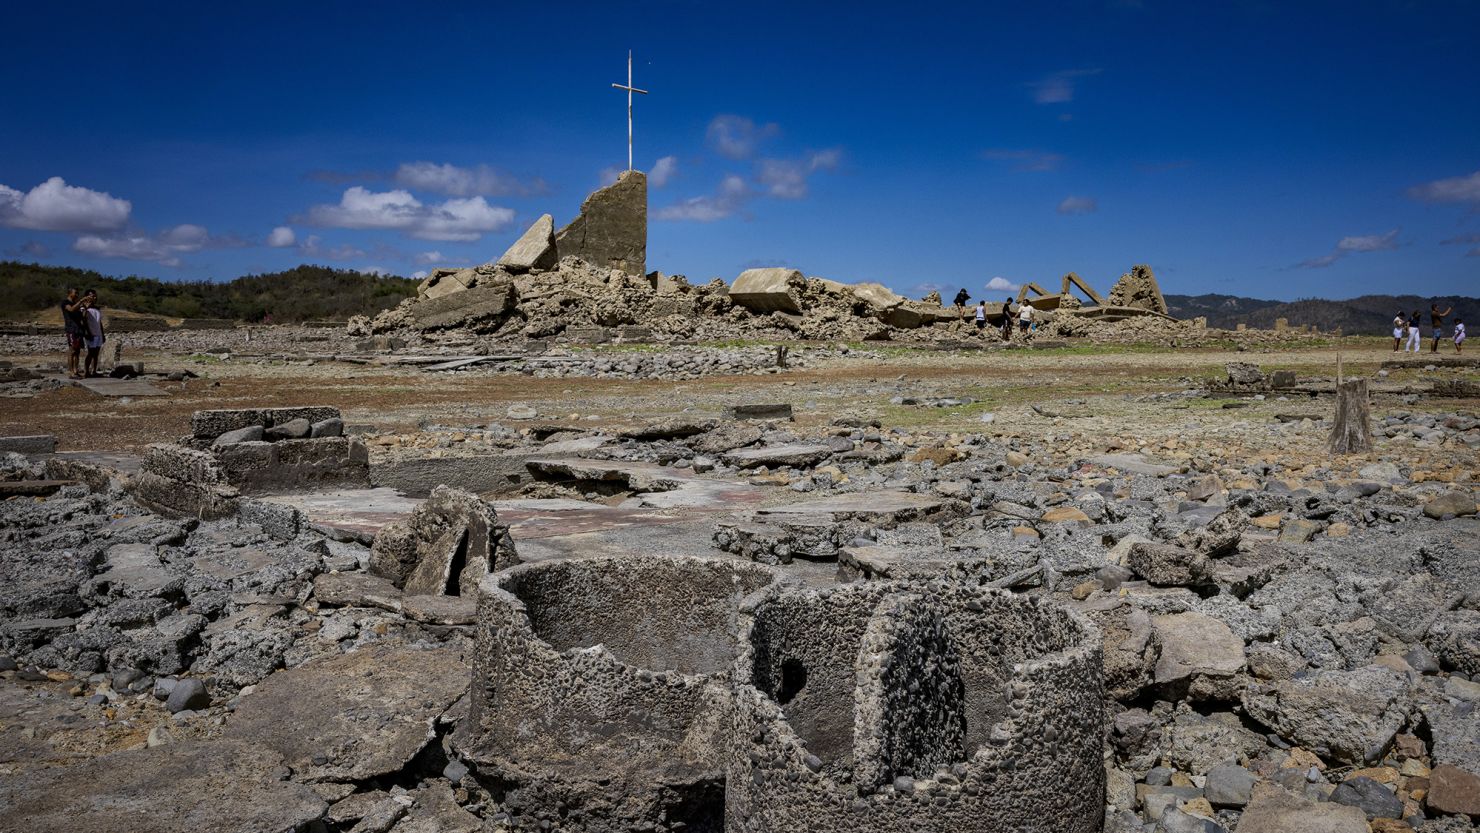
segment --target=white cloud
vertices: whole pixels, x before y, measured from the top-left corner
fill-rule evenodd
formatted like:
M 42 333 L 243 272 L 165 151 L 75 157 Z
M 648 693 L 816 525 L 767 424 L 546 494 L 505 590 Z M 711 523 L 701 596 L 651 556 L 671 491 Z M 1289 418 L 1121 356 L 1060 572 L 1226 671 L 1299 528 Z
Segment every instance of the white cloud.
M 1020 289 L 1020 285 L 1000 276 L 995 276 L 985 284 L 985 289 L 995 291 L 1000 291 L 1015 292 Z
M 411 276 L 413 279 L 420 280 L 425 279 L 430 273 L 426 270 L 418 270 L 413 272 Z
M 1438 180 L 1412 187 L 1407 192 L 1411 198 L 1428 202 L 1459 202 L 1480 204 L 1480 170 L 1469 175 Z
M 1323 256 L 1306 260 L 1296 264 L 1296 268 L 1323 268 L 1328 267 L 1350 254 L 1396 249 L 1399 245 L 1397 239 L 1401 229 L 1395 228 L 1386 233 L 1374 235 L 1350 236 L 1341 238 L 1331 252 Z
M 522 181 L 511 175 L 483 164 L 471 167 L 460 167 L 447 163 L 439 164 L 428 161 L 418 161 L 401 164 L 391 178 L 395 183 L 402 186 L 455 197 L 519 195 L 526 196 L 545 192 L 547 187 L 543 180 L 537 178 L 528 182 Z
M 1028 84 L 1036 103 L 1043 104 L 1067 103 L 1073 100 L 1076 92 L 1075 87 L 1078 79 L 1098 74 L 1101 70 L 1097 68 L 1093 69 L 1067 70 L 1054 73 Z
M 129 233 L 113 235 L 83 235 L 74 242 L 73 249 L 80 253 L 101 257 L 151 261 L 172 267 L 181 265 L 180 254 L 198 251 L 213 241 L 204 227 L 192 224 L 183 224 L 168 229 L 153 237 L 140 233 Z
M 706 141 L 715 152 L 730 159 L 746 159 L 753 155 L 758 144 L 764 140 L 780 133 L 779 126 L 773 123 L 758 125 L 751 119 L 733 114 L 722 114 L 714 117 L 708 126 L 706 133 Z
M 380 266 L 370 265 L 357 269 L 362 273 L 385 277 L 386 276 L 394 276 L 395 273 Z
M 762 159 L 757 164 L 757 181 L 766 188 L 768 195 L 783 199 L 799 199 L 806 196 L 808 189 L 807 179 L 813 173 L 820 170 L 835 170 L 842 154 L 837 148 L 811 153 L 804 158 L 795 160 L 779 159 Z
M 293 230 L 286 226 L 280 226 L 273 229 L 267 237 L 267 244 L 269 247 L 282 248 L 293 246 L 296 241 L 296 236 Z
M 649 184 L 655 188 L 660 188 L 665 186 L 677 172 L 677 157 L 669 155 L 661 158 L 656 161 L 648 175 Z
M 1092 213 L 1097 210 L 1097 202 L 1093 197 L 1071 195 L 1063 199 L 1057 206 L 1056 210 L 1059 214 L 1068 215 L 1075 215 Z
M 441 262 L 445 259 L 443 255 L 440 251 L 434 250 L 418 253 L 413 259 L 415 263 L 423 265 L 428 265 Z
M 0 184 L 0 225 L 38 230 L 100 233 L 121 229 L 127 224 L 131 211 L 131 203 L 106 193 L 69 185 L 60 177 L 53 177 L 25 193 Z
M 1056 170 L 1065 157 L 1056 153 L 1027 149 L 1009 149 L 995 148 L 982 151 L 982 157 L 989 160 L 1011 162 L 1014 170 L 1039 172 Z
M 654 214 L 655 219 L 710 222 L 728 217 L 740 210 L 753 193 L 743 178 L 733 174 L 725 176 L 715 194 L 691 198 L 661 209 Z
M 338 205 L 314 205 L 308 212 L 307 221 L 315 225 L 338 228 L 396 230 L 414 238 L 443 241 L 476 241 L 485 233 L 501 230 L 512 222 L 515 213 L 511 209 L 489 205 L 483 197 L 454 198 L 439 204 L 424 205 L 407 191 L 399 189 L 386 192 L 373 192 L 355 185 L 345 191 Z
M 349 260 L 364 257 L 366 252 L 349 244 L 343 244 L 331 247 L 325 247 L 321 238 L 316 235 L 310 235 L 296 248 L 300 254 L 307 257 L 331 260 Z

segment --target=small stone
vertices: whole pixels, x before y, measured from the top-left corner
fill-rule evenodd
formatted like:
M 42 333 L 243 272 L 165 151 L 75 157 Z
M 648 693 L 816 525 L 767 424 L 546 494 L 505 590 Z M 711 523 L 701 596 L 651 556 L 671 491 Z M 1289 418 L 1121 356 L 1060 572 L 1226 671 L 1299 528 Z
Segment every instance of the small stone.
M 1456 490 L 1443 493 L 1429 500 L 1423 507 L 1423 513 L 1428 517 L 1436 519 L 1474 515 L 1477 510 L 1476 502 L 1469 493 Z
M 506 415 L 509 419 L 522 420 L 534 419 L 538 417 L 538 413 L 536 409 L 528 405 L 522 404 L 515 404 L 509 406 L 506 410 Z
M 1080 509 L 1070 506 L 1058 506 L 1050 509 L 1043 514 L 1039 520 L 1043 523 L 1073 523 L 1082 526 L 1092 525 L 1093 521 Z
M 173 734 L 169 728 L 164 726 L 156 726 L 150 730 L 147 737 L 146 746 L 151 748 L 167 744 L 174 740 Z
M 1404 654 L 1403 658 L 1411 668 L 1422 674 L 1437 674 L 1440 670 L 1440 666 L 1437 660 L 1425 645 L 1417 644 Z
M 1146 774 L 1144 781 L 1148 786 L 1167 786 L 1171 784 L 1173 770 L 1168 767 L 1158 766 L 1149 770 Z
M 1316 521 L 1295 518 L 1287 520 L 1281 528 L 1278 538 L 1281 542 L 1298 543 L 1305 543 L 1311 540 L 1320 529 L 1320 524 Z
M 166 701 L 166 708 L 172 713 L 178 713 L 187 710 L 198 710 L 210 705 L 210 697 L 203 683 L 199 679 L 191 678 L 179 680 L 170 692 Z
M 443 776 L 447 778 L 455 785 L 460 784 L 463 779 L 469 774 L 469 769 L 464 763 L 454 760 L 449 762 L 442 772 Z
M 171 678 L 161 677 L 155 680 L 152 691 L 152 695 L 156 700 L 165 701 L 170 695 L 177 684 L 176 680 Z
M 1247 804 L 1251 797 L 1253 787 L 1257 780 L 1253 773 L 1243 767 L 1234 765 L 1219 765 L 1208 771 L 1204 789 L 1205 796 L 1213 805 L 1221 807 L 1241 807 Z
M 1334 538 L 1347 538 L 1351 533 L 1351 526 L 1342 522 L 1338 522 L 1330 525 L 1326 530 L 1326 536 Z
M 902 793 L 912 793 L 915 787 L 915 783 L 913 779 L 907 776 L 898 776 L 893 780 L 893 785 L 896 790 Z
M 1330 801 L 1362 809 L 1368 818 L 1401 818 L 1403 811 L 1403 803 L 1394 793 L 1377 781 L 1369 777 L 1359 776 L 1347 780 L 1337 786 L 1329 797 Z
M 1207 818 L 1201 816 L 1191 809 L 1200 802 L 1206 804 L 1201 798 L 1186 803 L 1182 808 L 1170 807 L 1164 810 L 1156 829 L 1162 833 L 1227 833 L 1227 828 Z
M 1442 765 L 1434 768 L 1430 775 L 1430 785 L 1426 800 L 1429 808 L 1445 814 L 1480 817 L 1480 776 L 1451 765 Z
M 1013 468 L 1021 468 L 1029 463 L 1029 458 L 1024 453 L 1013 451 L 1008 451 L 1004 457 L 1004 462 L 1009 466 Z
M 264 440 L 264 428 L 259 425 L 250 425 L 245 427 L 225 432 L 218 436 L 211 444 L 215 447 L 219 447 L 247 442 L 255 442 Z

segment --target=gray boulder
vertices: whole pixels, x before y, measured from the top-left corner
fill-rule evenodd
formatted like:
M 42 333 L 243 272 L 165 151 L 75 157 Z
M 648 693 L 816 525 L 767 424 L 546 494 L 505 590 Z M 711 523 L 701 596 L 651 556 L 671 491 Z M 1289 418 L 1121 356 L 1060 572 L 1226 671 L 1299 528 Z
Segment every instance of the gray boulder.
M 1343 763 L 1358 765 L 1379 759 L 1396 734 L 1407 722 L 1412 706 L 1411 687 L 1406 677 L 1382 666 L 1371 665 L 1352 671 L 1322 670 L 1298 679 L 1285 680 L 1246 689 L 1241 700 L 1249 716 L 1272 729 L 1285 739 Z
M 301 439 L 308 438 L 312 429 L 312 424 L 307 418 L 297 418 L 264 430 L 264 439 L 271 441 L 277 441 L 289 439 Z
M 1159 586 L 1184 586 L 1205 584 L 1210 578 L 1212 569 L 1210 560 L 1202 553 L 1172 545 L 1153 543 L 1136 543 L 1131 548 L 1125 565 L 1152 584 Z
M 1442 613 L 1437 617 L 1424 638 L 1424 642 L 1442 665 L 1471 677 L 1480 676 L 1480 611 L 1461 609 Z
M 264 428 L 260 425 L 250 425 L 241 428 L 225 432 L 218 436 L 212 443 L 213 448 L 245 442 L 263 441 L 264 437 Z
M 1154 672 L 1154 682 L 1174 697 L 1186 696 L 1194 700 L 1222 700 L 1236 696 L 1237 684 L 1236 675 L 1243 669 L 1245 662 L 1244 643 L 1223 622 L 1201 613 L 1186 612 L 1153 617 L 1153 626 L 1163 647 Z
M 210 696 L 201 680 L 192 678 L 178 680 L 170 692 L 166 701 L 166 708 L 172 713 L 176 713 L 186 710 L 199 710 L 210 705 Z

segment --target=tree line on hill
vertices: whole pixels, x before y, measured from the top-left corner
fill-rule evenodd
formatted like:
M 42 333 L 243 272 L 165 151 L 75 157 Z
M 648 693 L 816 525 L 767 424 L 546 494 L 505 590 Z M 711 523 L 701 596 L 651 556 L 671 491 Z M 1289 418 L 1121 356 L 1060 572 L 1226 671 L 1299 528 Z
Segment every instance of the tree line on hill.
M 1480 299 L 1457 296 L 1369 295 L 1338 301 L 1311 298 L 1288 302 L 1253 299 L 1229 295 L 1208 294 L 1199 296 L 1165 295 L 1171 315 L 1180 318 L 1207 317 L 1209 326 L 1224 329 L 1236 329 L 1241 322 L 1251 328 L 1273 329 L 1276 319 L 1283 318 L 1293 327 L 1310 325 L 1323 332 L 1330 332 L 1338 328 L 1347 335 L 1389 335 L 1394 315 L 1401 311 L 1408 317 L 1416 310 L 1422 312 L 1422 322 L 1426 337 L 1431 303 L 1437 301 L 1441 310 L 1452 307 L 1453 313 L 1445 323 L 1450 326 L 1456 318 L 1463 318 L 1470 327 L 1480 320 Z
M 60 302 L 67 288 L 97 289 L 106 309 L 182 318 L 220 318 L 244 321 L 290 323 L 311 320 L 342 320 L 356 314 L 373 315 L 415 295 L 418 280 L 306 264 L 281 272 L 245 275 L 226 282 L 196 281 L 178 282 L 133 276 L 117 278 L 84 269 L 0 260 L 0 319 L 27 318 Z

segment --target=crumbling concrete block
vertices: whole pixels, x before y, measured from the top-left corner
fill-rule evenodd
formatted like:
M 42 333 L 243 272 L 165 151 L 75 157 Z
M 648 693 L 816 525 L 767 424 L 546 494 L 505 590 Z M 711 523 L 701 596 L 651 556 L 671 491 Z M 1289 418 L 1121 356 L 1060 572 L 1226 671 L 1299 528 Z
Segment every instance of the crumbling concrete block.
M 806 284 L 806 280 L 800 271 L 776 267 L 745 270 L 737 277 L 729 291 L 729 297 L 731 301 L 757 313 L 782 312 L 799 315 L 802 311 L 799 297 Z
M 523 273 L 531 271 L 545 271 L 555 268 L 559 260 L 559 256 L 554 234 L 553 217 L 549 214 L 543 214 L 523 234 L 494 264 L 512 273 Z
M 388 524 L 379 531 L 372 547 L 369 569 L 373 574 L 386 578 L 409 595 L 472 595 L 484 575 L 518 564 L 518 557 L 507 527 L 499 522 L 493 506 L 472 493 L 443 485 L 433 490 L 430 497 L 405 520 Z
M 455 269 L 439 268 L 434 270 L 418 285 L 417 294 L 420 299 L 434 299 L 465 291 L 476 283 L 478 273 L 472 268 Z
M 1149 265 L 1135 265 L 1131 272 L 1124 274 L 1111 289 L 1108 300 L 1110 306 L 1134 307 L 1165 315 L 1169 314 L 1169 309 Z
M 581 812 L 584 831 L 640 830 L 680 820 L 693 829 L 714 830 L 725 827 L 724 752 L 728 730 L 725 685 L 737 648 L 731 626 L 738 611 L 760 590 L 781 580 L 781 574 L 761 565 L 692 557 L 642 556 L 531 563 L 487 576 L 479 586 L 479 620 L 470 710 L 454 737 L 454 746 L 479 774 L 504 784 L 503 808 L 512 811 L 516 830 L 535 825 L 539 810 L 557 805 Z
M 555 243 L 561 257 L 575 256 L 595 266 L 614 269 L 638 277 L 646 276 L 647 206 L 647 185 L 645 176 L 641 171 L 630 170 L 621 173 L 617 182 L 590 194 L 582 204 L 579 216 L 556 235 Z
M 882 831 L 1032 830 L 1098 832 L 1104 817 L 1105 771 L 1101 758 L 1103 684 L 1098 630 L 1080 614 L 1030 598 L 962 583 L 868 582 L 808 592 L 771 591 L 741 613 L 742 650 L 735 666 L 735 721 L 727 756 L 727 824 L 743 830 L 853 830 L 866 812 L 868 830 Z
M 516 307 L 516 294 L 513 282 L 505 278 L 491 280 L 457 294 L 425 299 L 410 307 L 409 315 L 412 326 L 422 331 L 462 327 L 479 327 L 496 326 Z
M 8 453 L 31 454 L 50 454 L 55 452 L 57 441 L 55 435 L 33 435 L 29 436 L 20 436 L 0 437 L 0 454 Z
M 300 419 L 307 420 L 310 424 L 328 419 L 342 417 L 338 408 L 327 406 L 305 406 L 298 407 L 255 409 L 229 409 L 197 411 L 193 413 L 191 423 L 191 437 L 195 440 L 211 442 L 222 434 L 251 426 L 257 426 L 265 429 Z

